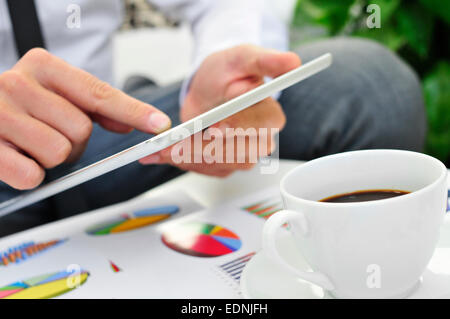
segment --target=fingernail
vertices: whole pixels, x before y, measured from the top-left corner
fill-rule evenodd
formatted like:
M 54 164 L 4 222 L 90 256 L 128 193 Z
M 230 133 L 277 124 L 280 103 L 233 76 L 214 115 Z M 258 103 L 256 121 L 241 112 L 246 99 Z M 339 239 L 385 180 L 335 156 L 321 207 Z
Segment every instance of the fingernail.
M 156 154 L 153 154 L 149 156 L 140 160 L 141 163 L 144 164 L 155 164 L 159 162 L 160 160 L 160 155 Z
M 149 122 L 150 130 L 156 133 L 159 133 L 164 131 L 168 129 L 171 125 L 171 121 L 169 117 L 163 113 L 155 112 L 150 115 Z

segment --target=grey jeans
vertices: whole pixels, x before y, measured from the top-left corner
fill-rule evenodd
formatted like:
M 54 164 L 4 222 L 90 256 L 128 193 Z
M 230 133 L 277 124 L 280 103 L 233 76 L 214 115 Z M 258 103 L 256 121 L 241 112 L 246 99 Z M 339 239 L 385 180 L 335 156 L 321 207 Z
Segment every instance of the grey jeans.
M 426 133 L 425 113 L 420 84 L 414 72 L 396 56 L 383 47 L 371 41 L 356 39 L 338 38 L 304 45 L 296 50 L 304 63 L 326 52 L 332 52 L 335 61 L 329 69 L 283 91 L 279 100 L 286 114 L 288 124 L 280 134 L 280 158 L 306 160 L 334 153 L 359 149 L 388 148 L 421 151 L 423 146 Z M 5 235 L 79 213 L 126 200 L 181 174 L 181 170 L 168 166 L 143 166 L 138 163 L 132 163 L 127 166 L 0 219 L 0 237 Z M 48 181 L 115 153 L 148 138 L 146 134 L 136 131 L 126 135 L 110 133 L 95 125 L 93 134 L 86 151 L 78 163 L 70 165 L 63 165 L 46 173 Z M 163 110 L 172 118 L 174 124 L 179 123 L 179 108 L 178 99 L 180 84 L 160 88 L 149 85 L 138 85 L 128 90 L 128 93 Z M 6 200 L 20 193 L 0 183 L 0 201 Z

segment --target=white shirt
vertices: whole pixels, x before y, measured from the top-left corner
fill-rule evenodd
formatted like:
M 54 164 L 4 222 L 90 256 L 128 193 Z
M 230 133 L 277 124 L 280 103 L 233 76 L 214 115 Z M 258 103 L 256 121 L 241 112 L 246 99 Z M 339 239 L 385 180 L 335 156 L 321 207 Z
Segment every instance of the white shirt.
M 121 0 L 36 0 L 37 10 L 47 49 L 53 54 L 60 57 L 72 65 L 88 71 L 103 80 L 113 84 L 113 71 L 112 36 L 122 23 L 124 8 Z M 180 19 L 190 24 L 195 42 L 195 47 L 192 65 L 192 73 L 196 70 L 207 56 L 213 53 L 239 44 L 248 43 L 281 50 L 287 50 L 287 32 L 285 27 L 270 11 L 267 1 L 261 0 L 150 0 L 151 3 L 173 18 Z M 15 47 L 13 33 L 8 10 L 6 0 L 0 0 L 0 73 L 12 68 L 18 59 Z M 80 6 L 81 10 L 80 28 L 68 28 L 67 21 L 73 12 L 67 10 L 72 3 Z M 184 99 L 188 81 L 185 81 L 180 99 Z

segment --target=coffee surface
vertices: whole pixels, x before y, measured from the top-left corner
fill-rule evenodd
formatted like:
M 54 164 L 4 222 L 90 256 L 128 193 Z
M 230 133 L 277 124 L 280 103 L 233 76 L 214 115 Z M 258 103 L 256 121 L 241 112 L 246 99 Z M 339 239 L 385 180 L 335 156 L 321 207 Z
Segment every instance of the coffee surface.
M 321 200 L 319 202 L 341 203 L 364 202 L 384 199 L 401 196 L 411 192 L 399 190 L 392 190 L 386 189 L 388 190 L 365 190 L 348 193 L 340 194 L 328 197 Z

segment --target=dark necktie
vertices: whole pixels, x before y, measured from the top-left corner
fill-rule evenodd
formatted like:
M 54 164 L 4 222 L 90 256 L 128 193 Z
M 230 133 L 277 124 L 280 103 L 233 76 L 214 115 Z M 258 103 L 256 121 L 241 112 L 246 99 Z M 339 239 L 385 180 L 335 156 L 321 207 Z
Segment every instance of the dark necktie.
M 34 0 L 7 0 L 8 7 L 12 24 L 18 57 L 20 58 L 31 49 L 37 47 L 45 48 L 45 45 L 40 25 L 37 14 L 35 2 Z

